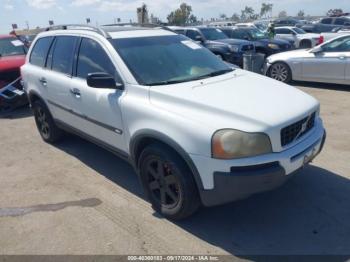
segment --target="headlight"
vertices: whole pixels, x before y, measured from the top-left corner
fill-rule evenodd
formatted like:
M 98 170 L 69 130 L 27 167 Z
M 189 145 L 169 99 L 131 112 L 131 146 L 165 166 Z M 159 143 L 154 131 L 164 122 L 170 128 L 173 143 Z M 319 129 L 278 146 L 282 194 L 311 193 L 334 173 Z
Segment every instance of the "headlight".
M 232 52 L 238 52 L 239 50 L 239 46 L 233 45 L 229 45 L 229 50 Z
M 268 43 L 268 47 L 272 49 L 279 49 L 279 46 L 275 44 L 270 43 L 269 45 Z
M 213 135 L 212 142 L 212 154 L 213 158 L 222 159 L 230 159 L 248 157 L 264 154 L 272 152 L 272 148 L 269 136 L 263 133 L 249 133 L 241 131 L 230 129 L 224 129 L 218 131 Z

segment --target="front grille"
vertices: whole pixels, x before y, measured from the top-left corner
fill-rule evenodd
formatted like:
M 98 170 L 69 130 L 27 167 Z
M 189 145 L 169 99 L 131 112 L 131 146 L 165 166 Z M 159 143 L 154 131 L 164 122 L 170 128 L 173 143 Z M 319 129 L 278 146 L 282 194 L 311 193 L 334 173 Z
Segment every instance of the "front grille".
M 254 49 L 254 45 L 243 45 L 241 49 L 243 52 L 249 51 L 253 51 Z
M 285 146 L 291 143 L 297 139 L 301 137 L 311 130 L 314 126 L 316 113 L 315 112 L 313 113 L 307 117 L 286 127 L 284 127 L 281 131 L 281 146 Z

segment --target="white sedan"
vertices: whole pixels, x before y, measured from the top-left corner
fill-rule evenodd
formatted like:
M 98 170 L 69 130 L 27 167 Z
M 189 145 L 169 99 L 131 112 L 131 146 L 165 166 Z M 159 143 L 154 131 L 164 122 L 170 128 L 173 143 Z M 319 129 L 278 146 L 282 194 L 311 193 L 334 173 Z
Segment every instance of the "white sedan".
M 321 45 L 311 49 L 290 51 L 273 55 L 267 58 L 265 66 L 265 71 L 266 75 L 276 80 L 284 82 L 288 82 L 292 80 L 317 82 L 343 84 L 350 85 L 350 35 L 346 35 L 331 40 Z
M 296 48 L 310 48 L 322 43 L 322 39 L 320 35 L 321 34 L 309 33 L 305 32 L 304 30 L 297 27 L 289 27 L 285 26 L 287 27 L 281 27 L 275 28 L 276 37 L 287 40 L 293 40 Z

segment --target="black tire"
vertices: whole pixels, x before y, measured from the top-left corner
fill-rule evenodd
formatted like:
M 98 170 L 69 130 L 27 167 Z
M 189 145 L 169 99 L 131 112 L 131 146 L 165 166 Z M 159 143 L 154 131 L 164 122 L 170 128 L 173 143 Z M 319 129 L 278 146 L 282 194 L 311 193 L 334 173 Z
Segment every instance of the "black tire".
M 165 217 L 172 220 L 179 220 L 189 216 L 196 212 L 200 205 L 199 197 L 195 181 L 193 175 L 188 167 L 181 157 L 168 147 L 161 144 L 153 144 L 146 147 L 141 154 L 139 164 L 140 176 L 144 190 L 152 205 L 153 209 L 161 214 Z
M 311 42 L 308 40 L 302 40 L 299 46 L 300 49 L 304 49 L 311 48 L 312 46 Z
M 289 83 L 292 79 L 292 74 L 291 70 L 287 64 L 282 62 L 278 62 L 273 64 L 272 64 L 268 71 L 268 73 L 267 75 L 271 78 L 285 83 Z
M 51 114 L 45 104 L 40 100 L 36 100 L 33 104 L 32 106 L 34 114 L 35 121 L 39 132 L 43 140 L 48 143 L 54 143 L 58 141 L 62 136 L 63 135 L 63 131 L 57 127 L 53 119 Z

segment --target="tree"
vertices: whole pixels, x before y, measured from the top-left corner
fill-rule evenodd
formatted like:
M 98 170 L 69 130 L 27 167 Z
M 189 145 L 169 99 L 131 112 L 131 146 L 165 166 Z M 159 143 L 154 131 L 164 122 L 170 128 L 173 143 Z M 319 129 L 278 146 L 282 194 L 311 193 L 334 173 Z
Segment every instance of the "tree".
M 328 10 L 328 11 L 326 15 L 329 16 L 337 16 L 342 14 L 343 12 L 343 10 L 341 9 L 332 9 Z
M 227 18 L 226 14 L 221 14 L 219 15 L 220 19 L 224 20 L 228 19 Z
M 241 10 L 241 20 L 253 20 L 257 19 L 259 15 L 255 14 L 254 9 L 252 7 L 246 6 L 245 9 Z
M 182 3 L 179 8 L 169 14 L 167 17 L 169 24 L 174 25 L 184 25 L 197 22 L 197 18 L 192 14 L 192 8 L 191 6 L 186 4 L 187 3 Z
M 300 10 L 297 15 L 299 18 L 304 18 L 305 14 L 306 13 L 302 10 Z
M 265 19 L 268 14 L 269 14 L 270 18 L 272 15 L 271 16 L 273 5 L 274 4 L 266 3 L 262 3 L 261 9 L 260 12 L 260 17 L 265 17 Z
M 239 22 L 240 20 L 240 18 L 238 14 L 236 13 L 234 13 L 231 18 L 233 20 L 231 21 Z
M 287 12 L 283 10 L 284 11 L 280 11 L 278 15 L 279 18 L 283 18 L 287 17 Z

